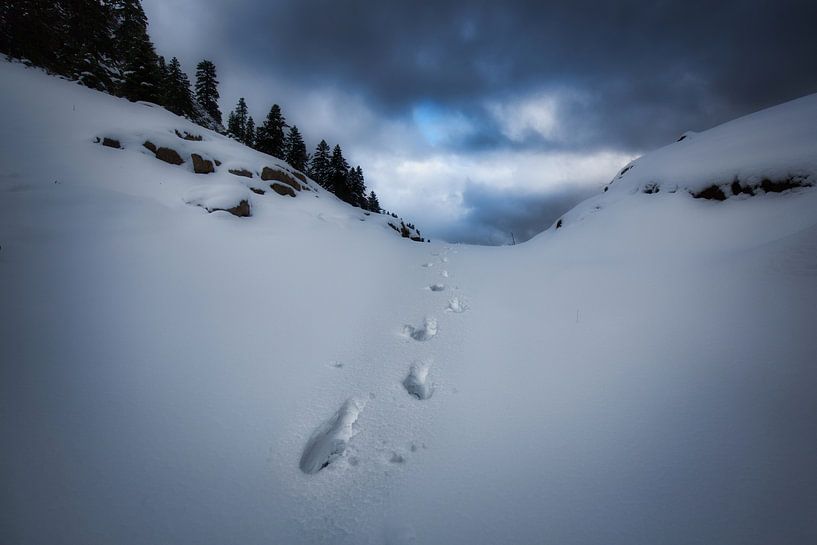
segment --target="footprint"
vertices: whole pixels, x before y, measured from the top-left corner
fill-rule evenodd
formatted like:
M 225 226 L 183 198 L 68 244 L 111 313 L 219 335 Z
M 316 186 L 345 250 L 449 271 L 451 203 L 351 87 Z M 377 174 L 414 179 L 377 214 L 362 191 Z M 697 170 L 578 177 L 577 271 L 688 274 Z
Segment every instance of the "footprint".
M 405 457 L 401 454 L 397 452 L 393 452 L 392 455 L 389 460 L 390 463 L 401 464 L 405 463 L 406 461 Z
M 409 325 L 405 325 L 403 329 L 403 333 L 415 340 L 420 341 L 427 341 L 434 337 L 437 333 L 437 322 L 435 318 L 427 317 L 424 322 L 423 326 L 419 328 Z
M 465 312 L 468 308 L 468 307 L 459 297 L 455 296 L 449 300 L 448 305 L 446 309 L 447 312 L 461 313 Z
M 425 400 L 431 397 L 433 390 L 433 385 L 428 382 L 428 375 L 431 364 L 430 362 L 420 362 L 412 364 L 409 373 L 403 382 L 403 386 L 410 395 L 420 400 Z
M 434 263 L 430 262 L 429 262 L 422 265 L 424 268 L 430 268 L 434 266 Z
M 441 276 L 445 278 L 448 278 L 449 276 L 449 274 L 447 270 L 443 270 L 441 273 Z
M 444 284 L 433 284 L 428 287 L 428 289 L 434 292 L 437 292 L 442 291 L 446 288 Z
M 443 257 L 439 260 L 443 263 L 447 263 L 449 261 L 448 257 Z
M 300 469 L 306 474 L 314 474 L 325 468 L 340 457 L 345 452 L 350 440 L 357 432 L 354 425 L 366 402 L 352 398 L 346 401 L 336 413 L 315 430 L 307 443 L 302 454 L 299 465 Z

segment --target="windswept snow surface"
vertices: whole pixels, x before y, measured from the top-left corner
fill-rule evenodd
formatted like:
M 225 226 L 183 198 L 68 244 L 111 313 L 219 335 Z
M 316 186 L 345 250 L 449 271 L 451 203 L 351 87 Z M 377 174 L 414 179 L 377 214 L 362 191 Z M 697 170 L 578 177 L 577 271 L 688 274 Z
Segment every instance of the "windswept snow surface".
M 565 223 L 520 246 L 497 248 L 411 243 L 398 239 L 387 225 L 339 202 L 318 188 L 294 198 L 252 194 L 253 217 L 241 218 L 184 203 L 192 188 L 234 182 L 222 168 L 208 176 L 161 162 L 127 143 L 160 132 L 176 144 L 175 128 L 203 134 L 209 156 L 254 170 L 270 160 L 154 107 L 128 103 L 16 65 L 0 63 L 2 153 L 0 167 L 0 538 L 3 544 L 439 543 L 670 544 L 811 544 L 817 542 L 817 220 L 817 189 L 696 201 L 684 192 L 628 193 L 626 179 L 565 215 Z M 740 121 L 720 127 L 710 145 L 735 150 L 747 131 L 780 131 L 750 168 L 807 167 L 816 141 L 815 95 L 765 112 L 758 128 Z M 433 396 L 418 401 L 404 386 L 414 362 L 432 362 Z M 441 278 L 435 261 L 451 273 L 442 292 L 425 289 Z M 101 147 L 94 137 L 121 137 L 125 150 Z M 419 343 L 403 325 L 437 335 Z M 807 142 L 785 140 L 794 123 Z M 724 162 L 718 176 L 743 166 Z

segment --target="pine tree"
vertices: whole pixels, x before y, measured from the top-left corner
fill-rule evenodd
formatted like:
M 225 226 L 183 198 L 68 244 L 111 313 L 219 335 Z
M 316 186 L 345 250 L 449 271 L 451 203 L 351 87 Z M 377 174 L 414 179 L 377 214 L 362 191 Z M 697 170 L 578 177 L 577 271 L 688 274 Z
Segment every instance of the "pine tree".
M 65 67 L 61 65 L 63 46 L 67 38 L 64 22 L 64 11 L 58 3 L 33 0 L 8 0 L 0 3 L 0 50 L 15 58 L 24 58 L 53 72 L 63 73 Z
M 286 154 L 285 144 L 286 140 L 284 129 L 288 126 L 284 118 L 278 105 L 274 104 L 271 108 L 264 122 L 258 131 L 257 149 L 262 152 L 278 158 L 284 158 Z
M 169 70 L 164 56 L 158 55 L 157 61 L 160 77 L 160 82 L 159 103 L 166 105 L 167 101 L 166 98 L 169 94 L 170 80 Z
M 350 190 L 348 177 L 349 171 L 349 166 L 342 154 L 342 151 L 339 145 L 335 145 L 330 162 L 330 170 L 331 174 L 330 185 L 331 190 L 337 197 L 346 202 L 351 202 L 352 195 Z
M 173 57 L 167 66 L 166 71 L 164 89 L 163 103 L 166 108 L 172 112 L 190 118 L 194 117 L 194 105 L 193 98 L 188 77 L 183 71 L 177 58 Z M 161 61 L 159 65 L 161 68 Z
M 368 210 L 377 213 L 381 213 L 382 211 L 377 197 L 374 191 L 371 191 L 367 199 L 367 206 Z
M 65 39 L 59 55 L 65 66 L 64 74 L 77 80 L 84 85 L 99 90 L 110 92 L 114 91 L 113 79 L 114 75 L 113 29 L 114 21 L 113 13 L 108 2 L 100 0 L 70 0 L 59 3 L 63 6 L 65 33 Z
M 256 129 L 254 121 L 252 117 L 253 116 L 249 116 L 247 122 L 244 133 L 244 137 L 243 142 L 246 146 L 251 147 L 255 147 L 256 141 Z
M 139 0 L 115 0 L 111 3 L 117 26 L 114 31 L 114 41 L 115 57 L 122 67 L 122 80 L 119 90 L 120 94 L 133 101 L 142 100 L 157 103 L 161 98 L 161 76 L 158 63 L 158 57 L 147 33 L 147 20 Z
M 331 177 L 330 152 L 330 148 L 325 140 L 321 140 L 316 149 L 311 160 L 308 171 L 308 175 L 320 185 L 326 189 L 331 189 L 330 183 Z
M 235 134 L 238 134 L 241 130 L 237 115 L 235 111 L 231 111 L 228 115 L 227 128 L 227 132 L 230 137 L 236 138 Z
M 366 195 L 366 188 L 364 180 L 363 172 L 360 166 L 348 170 L 347 183 L 349 190 L 349 203 L 364 209 L 368 209 L 368 203 Z
M 236 107 L 230 114 L 228 120 L 228 132 L 230 136 L 239 141 L 243 142 L 245 138 L 248 114 L 248 109 L 244 98 L 242 96 L 238 102 Z
M 160 73 L 165 86 L 166 86 L 166 82 L 169 74 L 167 65 L 165 57 L 161 55 L 158 55 L 157 60 Z
M 308 156 L 305 144 L 297 126 L 293 125 L 290 130 L 285 143 L 286 152 L 285 157 L 286 162 L 298 170 L 305 172 L 308 160 Z
M 114 22 L 109 2 L 101 0 L 67 0 L 48 2 L 40 0 L 4 0 L 0 5 L 0 50 L 15 58 L 24 58 L 49 71 L 75 79 L 88 86 L 101 90 L 112 91 L 112 46 L 111 39 Z
M 201 106 L 212 118 L 218 124 L 222 124 L 222 114 L 217 103 L 220 97 L 218 90 L 218 82 L 216 74 L 216 68 L 214 63 L 205 59 L 197 64 L 195 91 L 197 101 Z

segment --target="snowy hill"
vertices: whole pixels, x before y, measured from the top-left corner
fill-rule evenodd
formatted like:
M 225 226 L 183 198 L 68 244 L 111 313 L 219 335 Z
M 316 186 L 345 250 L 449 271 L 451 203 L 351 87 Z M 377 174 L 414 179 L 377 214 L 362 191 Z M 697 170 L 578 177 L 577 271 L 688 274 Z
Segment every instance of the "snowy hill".
M 49 77 L 37 69 L 26 69 L 23 65 L 1 62 L 0 68 L 6 100 L 13 105 L 6 114 L 3 135 L 11 182 L 32 190 L 41 190 L 51 184 L 78 186 L 87 191 L 101 191 L 153 200 L 162 206 L 179 209 L 179 214 L 192 215 L 202 212 L 186 208 L 200 207 L 209 212 L 224 210 L 239 216 L 254 216 L 269 226 L 286 224 L 292 217 L 306 214 L 341 227 L 355 229 L 358 222 L 378 225 L 387 232 L 418 240 L 423 237 L 399 218 L 370 213 L 347 205 L 284 162 L 254 150 L 149 103 L 133 103 L 82 87 L 65 80 Z
M 264 167 L 295 175 L 282 165 L 152 107 L 118 100 L 19 66 L 0 63 L 2 150 L 0 160 L 0 542 L 13 544 L 296 543 L 808 544 L 816 541 L 817 375 L 817 189 L 764 190 L 763 178 L 814 181 L 815 101 L 814 95 L 695 135 L 639 159 L 601 194 L 576 207 L 556 226 L 526 244 L 510 247 L 404 243 L 388 226 L 389 217 L 367 217 L 306 181 L 295 198 L 268 191 L 273 180 L 260 180 Z M 736 177 L 742 190 L 722 201 L 691 196 L 715 183 L 726 195 Z M 185 162 L 177 166 L 158 160 L 143 142 L 174 149 Z M 194 174 L 192 153 L 214 162 L 215 174 Z M 251 217 L 204 210 L 238 206 L 246 199 Z M 253 178 L 230 174 L 229 169 L 246 169 Z M 116 138 L 123 150 L 101 145 Z
M 555 244 L 570 245 L 573 231 L 575 236 L 584 237 L 580 246 L 591 255 L 615 253 L 619 255 L 645 251 L 677 254 L 715 252 L 759 244 L 811 226 L 814 216 L 813 189 L 817 182 L 817 93 L 724 124 L 700 133 L 685 133 L 678 141 L 639 158 L 624 166 L 598 196 L 586 200 L 564 215 L 547 231 L 538 236 L 538 240 L 553 242 L 564 235 L 569 239 Z M 612 233 L 619 234 L 615 248 L 609 246 Z

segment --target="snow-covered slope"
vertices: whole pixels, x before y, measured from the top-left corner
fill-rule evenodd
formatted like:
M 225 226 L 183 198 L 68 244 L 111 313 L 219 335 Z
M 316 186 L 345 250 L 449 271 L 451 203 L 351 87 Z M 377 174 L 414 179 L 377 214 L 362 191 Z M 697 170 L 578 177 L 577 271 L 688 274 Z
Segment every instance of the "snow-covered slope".
M 722 201 L 694 198 L 680 186 L 731 179 L 742 158 L 682 175 L 659 159 L 722 130 L 716 128 L 642 158 L 606 192 L 566 214 L 562 225 L 523 245 L 499 248 L 403 243 L 392 231 L 313 188 L 293 198 L 249 193 L 252 218 L 203 211 L 209 186 L 251 187 L 229 174 L 204 175 L 158 161 L 139 142 L 150 137 L 257 171 L 267 159 L 222 146 L 208 132 L 202 143 L 181 141 L 172 130 L 201 131 L 150 107 L 129 104 L 23 68 L 0 63 L 2 152 L 0 160 L 0 542 L 13 544 L 308 543 L 810 544 L 817 540 L 817 396 L 817 189 L 738 195 Z M 809 170 L 805 155 L 785 155 L 804 144 L 780 133 L 768 142 L 762 167 Z M 796 108 L 790 123 L 813 114 L 813 96 L 767 112 L 759 130 L 788 125 L 774 113 Z M 739 157 L 748 127 L 704 146 L 713 157 Z M 93 139 L 120 137 L 125 150 L 103 147 Z M 662 184 L 658 194 L 637 190 L 651 180 Z
M 787 218 L 779 218 L 777 194 L 789 192 L 807 192 L 817 184 L 817 93 L 781 105 L 740 118 L 700 133 L 687 132 L 676 142 L 639 158 L 624 166 L 605 188 L 602 194 L 581 203 L 554 224 L 541 238 L 553 235 L 556 229 L 567 228 L 592 218 L 591 229 L 607 229 L 596 223 L 598 216 L 617 216 L 610 221 L 626 221 L 630 213 L 623 208 L 645 206 L 649 211 L 663 214 L 664 206 L 690 206 L 690 212 L 684 214 L 690 221 L 684 223 L 682 238 L 692 241 L 696 250 L 700 251 L 703 233 L 689 238 L 689 230 L 695 233 L 697 227 L 693 218 L 704 211 L 717 211 L 708 215 L 721 223 L 710 232 L 717 250 L 727 243 L 723 236 L 734 237 L 723 227 L 733 223 L 734 212 L 760 219 L 765 216 L 769 221 L 793 221 L 795 229 L 812 216 L 807 213 Z M 729 203 L 703 206 L 682 201 L 690 198 Z M 633 240 L 659 234 L 642 223 L 640 230 L 644 233 Z M 778 235 L 778 230 L 774 225 L 765 230 L 772 239 Z M 782 197 L 786 207 L 792 200 L 788 197 Z M 659 235 L 673 237 L 672 232 Z M 753 238 L 763 233 L 751 233 Z
M 268 227 L 280 228 L 305 214 L 342 229 L 356 229 L 359 222 L 374 224 L 393 235 L 403 224 L 400 218 L 366 212 L 347 205 L 287 164 L 148 103 L 133 103 L 85 88 L 71 82 L 47 76 L 37 69 L 26 69 L 23 65 L 0 62 L 0 73 L 5 103 L 18 105 L 4 112 L 3 138 L 7 184 L 15 191 L 42 191 L 52 185 L 61 185 L 149 200 L 186 216 L 212 211 L 233 209 L 246 202 L 237 215 L 251 215 Z M 420 238 L 416 230 L 406 227 L 406 238 Z

